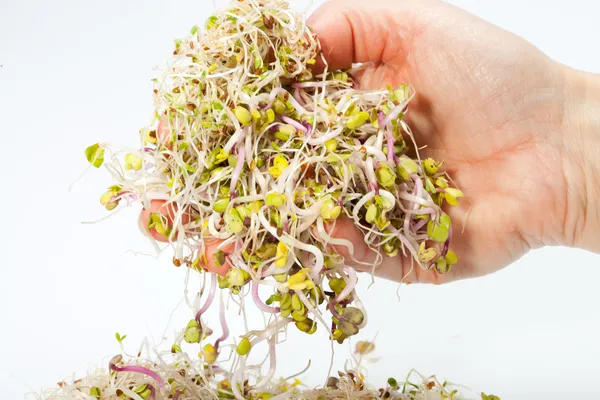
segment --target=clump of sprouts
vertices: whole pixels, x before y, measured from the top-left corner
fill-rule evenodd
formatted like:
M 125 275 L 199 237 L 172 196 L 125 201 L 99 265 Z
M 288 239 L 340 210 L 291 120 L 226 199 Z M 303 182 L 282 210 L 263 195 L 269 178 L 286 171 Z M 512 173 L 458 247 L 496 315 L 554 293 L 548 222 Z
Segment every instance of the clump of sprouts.
M 340 343 L 358 334 L 367 322 L 366 311 L 355 289 L 358 280 L 356 271 L 348 264 L 363 262 L 354 258 L 353 243 L 334 233 L 336 223 L 345 218 L 364 233 L 364 242 L 379 255 L 372 265 L 387 257 L 408 257 L 416 268 L 432 269 L 443 275 L 459 260 L 451 250 L 452 223 L 442 206 L 455 206 L 463 193 L 452 185 L 441 160 L 421 159 L 413 136 L 404 118 L 416 92 L 408 84 L 379 90 L 361 90 L 350 70 L 314 72 L 318 61 L 324 63 L 319 42 L 301 15 L 292 11 L 285 0 L 235 0 L 224 10 L 210 17 L 202 27 L 194 26 L 186 39 L 176 40 L 172 59 L 154 82 L 155 113 L 149 125 L 140 131 L 141 146 L 135 150 L 108 143 L 96 143 L 85 150 L 86 157 L 94 167 L 106 166 L 115 182 L 100 197 L 101 205 L 114 212 L 133 203 L 141 203 L 146 213 L 140 227 L 149 238 L 167 241 L 174 251 L 174 263 L 210 275 L 207 298 L 185 329 L 184 341 L 201 345 L 202 365 L 218 363 L 221 348 L 230 335 L 221 301 L 221 337 L 209 342 L 210 332 L 202 318 L 220 288 L 239 298 L 249 295 L 258 308 L 272 318 L 263 331 L 246 333 L 236 347 L 240 372 L 236 382 L 244 382 L 244 360 L 258 341 L 267 341 L 274 358 L 275 335 L 290 324 L 305 334 L 313 334 L 319 324 L 329 330 L 330 338 Z M 272 295 L 263 301 L 259 296 L 259 288 L 272 288 Z M 122 375 L 120 360 L 114 360 L 111 369 Z M 172 370 L 165 370 L 163 380 L 177 378 Z M 150 395 L 163 388 L 155 378 Z

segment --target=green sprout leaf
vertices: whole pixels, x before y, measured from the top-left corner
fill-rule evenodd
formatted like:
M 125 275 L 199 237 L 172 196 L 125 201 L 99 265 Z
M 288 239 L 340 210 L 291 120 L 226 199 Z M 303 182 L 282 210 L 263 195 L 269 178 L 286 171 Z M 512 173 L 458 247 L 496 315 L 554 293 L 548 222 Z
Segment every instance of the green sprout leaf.
M 99 387 L 95 386 L 91 388 L 89 394 L 93 397 L 100 398 L 102 394 L 101 390 Z
M 99 142 L 86 148 L 85 153 L 86 158 L 89 163 L 94 167 L 98 168 L 103 165 L 105 152 L 104 148 L 100 148 Z
M 128 335 L 122 335 L 122 336 L 117 332 L 116 331 L 115 336 L 116 339 L 121 345 L 123 341 L 127 336 Z
M 196 320 L 192 318 L 187 325 L 184 334 L 184 338 L 185 342 L 190 343 L 199 343 L 201 338 L 202 330 L 200 326 Z
M 239 355 L 246 355 L 250 352 L 251 348 L 251 344 L 250 340 L 246 337 L 244 337 L 237 346 L 236 351 Z

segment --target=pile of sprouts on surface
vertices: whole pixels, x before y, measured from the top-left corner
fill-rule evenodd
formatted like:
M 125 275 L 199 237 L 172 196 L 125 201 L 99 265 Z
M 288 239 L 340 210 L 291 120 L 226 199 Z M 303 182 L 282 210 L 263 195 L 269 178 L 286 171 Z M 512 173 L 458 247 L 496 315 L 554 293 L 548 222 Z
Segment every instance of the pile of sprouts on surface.
M 100 399 L 109 400 L 131 399 L 138 400 L 171 399 L 176 400 L 221 399 L 250 399 L 254 400 L 273 399 L 287 399 L 325 400 L 334 399 L 356 400 L 371 399 L 420 400 L 460 400 L 475 397 L 467 397 L 454 386 L 447 382 L 440 382 L 434 376 L 426 377 L 412 370 L 403 382 L 390 377 L 384 386 L 379 388 L 370 385 L 364 381 L 361 364 L 363 357 L 374 351 L 375 345 L 371 342 L 362 341 L 356 343 L 355 350 L 350 363 L 343 372 L 339 371 L 336 376 L 331 376 L 323 387 L 309 388 L 294 376 L 289 378 L 276 380 L 268 379 L 258 390 L 249 379 L 235 381 L 235 375 L 219 367 L 193 358 L 179 349 L 157 353 L 156 361 L 141 357 L 141 352 L 124 360 L 120 354 L 110 360 L 108 369 L 97 369 L 85 377 L 71 382 L 58 382 L 58 388 L 45 391 L 38 399 L 55 400 L 70 400 L 77 399 L 96 400 Z M 484 400 L 500 400 L 497 396 L 481 393 L 480 398 Z
M 311 335 L 319 326 L 329 331 L 330 340 L 340 343 L 358 334 L 367 322 L 365 307 L 356 292 L 357 277 L 353 243 L 333 234 L 337 222 L 344 218 L 364 233 L 364 242 L 379 256 L 367 264 L 374 268 L 386 256 L 405 256 L 414 268 L 432 269 L 443 275 L 457 262 L 457 257 L 450 249 L 453 224 L 441 207 L 456 205 L 463 192 L 452 186 L 441 161 L 420 158 L 418 148 L 404 118 L 415 92 L 408 84 L 379 90 L 360 90 L 350 70 L 314 72 L 316 64 L 325 63 L 319 43 L 301 15 L 292 11 L 285 0 L 235 0 L 224 10 L 210 17 L 203 28 L 193 27 L 188 38 L 176 41 L 172 59 L 154 82 L 155 113 L 149 125 L 141 131 L 141 148 L 131 149 L 108 143 L 98 143 L 86 148 L 86 158 L 95 167 L 105 166 L 115 180 L 99 201 L 113 213 L 136 202 L 143 205 L 139 228 L 151 239 L 166 241 L 174 253 L 173 264 L 204 274 L 203 301 L 169 353 L 170 361 L 162 355 L 155 361 L 112 359 L 109 373 L 96 373 L 69 387 L 99 388 L 107 399 L 120 393 L 127 398 L 169 398 L 182 399 L 222 397 L 253 398 L 293 392 L 286 382 L 275 382 L 276 343 L 289 326 Z M 453 398 L 444 387 L 427 379 L 410 390 L 399 390 L 393 385 L 379 391 L 366 390 L 360 376 L 347 371 L 330 388 L 301 392 L 304 398 L 347 398 Z M 216 340 L 203 317 L 217 294 L 217 286 L 244 308 L 252 303 L 267 316 L 264 328 L 240 333 L 231 342 L 223 299 L 220 303 L 220 335 Z M 262 341 L 268 344 L 270 369 L 264 374 L 246 363 L 250 351 Z M 193 360 L 179 347 L 182 342 L 199 346 L 199 359 Z M 219 362 L 233 353 L 232 369 L 221 368 Z M 258 294 L 266 289 L 272 292 L 264 301 Z M 439 397 L 418 397 L 435 391 Z

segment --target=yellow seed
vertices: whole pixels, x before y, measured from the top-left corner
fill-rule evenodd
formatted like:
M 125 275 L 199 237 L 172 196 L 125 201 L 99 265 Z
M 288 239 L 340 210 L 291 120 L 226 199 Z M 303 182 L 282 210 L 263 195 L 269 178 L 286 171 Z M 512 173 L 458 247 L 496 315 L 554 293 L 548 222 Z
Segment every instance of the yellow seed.
M 367 209 L 367 212 L 365 218 L 368 223 L 374 223 L 375 219 L 376 220 L 378 212 L 377 206 L 375 204 L 371 204 Z
M 282 171 L 275 167 L 270 167 L 269 170 L 270 175 L 274 177 L 275 178 L 279 178 L 281 175 Z
M 226 277 L 228 283 L 232 286 L 243 286 L 248 278 L 249 278 L 249 274 L 245 271 L 240 268 L 232 268 L 227 272 Z
M 340 216 L 342 209 L 333 199 L 329 198 L 323 204 L 321 208 L 321 214 L 320 212 L 321 217 L 325 220 L 332 220 L 336 219 Z
M 307 315 L 301 311 L 294 310 L 291 314 L 292 317 L 295 321 L 300 322 L 304 321 L 307 319 Z
M 115 195 L 116 194 L 112 191 L 106 191 L 100 198 L 100 203 L 104 206 L 112 202 Z
M 394 185 L 396 177 L 396 175 L 392 169 L 388 165 L 382 164 L 375 172 L 378 182 L 384 187 L 390 187 Z
M 449 205 L 455 206 L 458 205 L 458 198 L 462 197 L 464 196 L 463 192 L 458 189 L 454 188 L 446 188 L 444 191 L 444 196 Z
M 252 215 L 252 213 L 248 206 L 239 206 L 235 208 L 241 218 L 243 219 L 246 218 L 250 218 Z
M 359 112 L 359 113 L 348 121 L 346 125 L 348 129 L 354 130 L 360 127 L 366 123 L 370 118 L 370 114 L 366 112 Z
M 342 337 L 343 336 L 343 332 L 339 329 L 335 329 L 332 334 L 332 339 L 335 340 L 336 340 Z
M 427 225 L 427 234 L 429 238 L 437 242 L 443 243 L 448 239 L 449 233 L 449 228 L 441 224 L 434 223 L 436 221 L 430 220 Z
M 316 331 L 317 327 L 317 325 L 312 319 L 308 318 L 304 319 L 306 320 L 296 322 L 296 326 L 299 330 L 308 334 L 312 334 Z
M 190 343 L 199 343 L 201 334 L 201 329 L 198 323 L 195 319 L 192 319 L 188 324 L 185 330 L 184 334 L 184 338 L 185 342 Z
M 216 360 L 218 355 L 215 350 L 214 346 L 210 344 L 208 344 L 203 347 L 202 354 L 206 363 L 210 364 L 214 364 Z
M 333 138 L 335 139 L 331 139 L 325 142 L 325 147 L 332 153 L 336 151 L 338 146 L 338 142 L 337 139 Z
M 426 248 L 425 246 L 425 242 L 421 242 L 418 253 L 418 257 L 421 262 L 427 263 L 433 260 L 437 255 L 437 250 L 434 248 Z
M 433 175 L 437 173 L 439 169 L 439 164 L 435 162 L 432 158 L 428 158 L 423 161 L 423 167 L 425 171 L 428 175 Z
M 448 265 L 453 265 L 457 263 L 458 261 L 458 256 L 452 251 L 448 251 L 445 257 L 446 261 Z
M 399 163 L 396 169 L 401 178 L 405 181 L 411 180 L 411 175 L 418 173 L 418 167 L 417 163 L 413 160 L 406 156 L 401 156 Z
M 279 207 L 283 206 L 286 202 L 286 198 L 285 195 L 277 193 L 271 192 L 273 193 L 268 193 L 265 199 L 266 204 L 269 206 L 275 207 Z
M 441 257 L 436 261 L 436 270 L 439 272 L 437 273 L 444 274 L 450 271 L 451 266 L 447 264 L 445 258 Z
M 217 200 L 213 206 L 213 210 L 219 213 L 220 213 L 224 212 L 229 204 L 230 200 L 228 199 L 219 199 L 221 200 Z
M 289 285 L 291 285 L 303 282 L 307 279 L 307 274 L 305 269 L 301 269 L 300 271 L 296 273 L 289 277 L 288 282 Z
M 448 180 L 442 177 L 440 177 L 436 179 L 435 184 L 440 188 L 444 189 L 448 188 Z
M 225 223 L 226 231 L 233 234 L 240 233 L 244 228 L 243 220 L 241 219 L 239 215 L 235 209 L 231 209 L 230 211 L 226 213 L 225 218 Z
M 239 355 L 246 355 L 250 352 L 251 348 L 251 344 L 249 339 L 245 337 L 244 337 L 237 346 L 236 351 Z
M 241 106 L 239 106 L 235 108 L 234 113 L 239 122 L 246 126 L 250 125 L 252 122 L 252 116 L 250 112 L 245 108 Z
M 297 132 L 296 128 L 290 125 L 280 125 L 278 131 L 281 132 L 284 136 L 288 138 L 292 136 Z
M 274 113 L 281 114 L 285 113 L 285 112 L 287 108 L 285 104 L 282 100 L 278 99 L 276 99 L 273 104 Z
M 288 293 L 286 293 L 280 302 L 280 307 L 282 310 L 285 309 L 291 309 L 291 295 Z
M 302 311 L 304 307 L 304 306 L 299 296 L 295 293 L 292 296 L 292 309 L 296 311 Z
M 127 170 L 132 170 L 137 171 L 141 170 L 142 166 L 142 158 L 134 154 L 129 153 L 124 157 L 125 163 L 124 168 Z
M 270 243 L 262 246 L 257 250 L 256 254 L 259 258 L 264 260 L 269 259 L 275 256 L 276 254 L 277 249 L 277 245 L 273 244 L 274 243 Z
M 275 265 L 278 268 L 282 268 L 286 266 L 288 262 L 289 254 L 289 250 L 287 246 L 282 242 L 279 242 L 277 246 Z
M 95 386 L 90 389 L 90 396 L 96 397 L 97 398 L 101 397 L 101 389 L 98 387 Z

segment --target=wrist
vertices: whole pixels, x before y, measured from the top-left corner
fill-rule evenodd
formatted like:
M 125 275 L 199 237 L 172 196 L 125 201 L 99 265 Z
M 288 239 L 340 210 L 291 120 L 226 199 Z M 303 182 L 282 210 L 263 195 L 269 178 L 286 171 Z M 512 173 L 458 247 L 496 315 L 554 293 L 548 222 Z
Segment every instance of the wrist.
M 568 192 L 568 204 L 563 226 L 563 240 L 564 244 L 600 253 L 600 109 L 600 76 L 567 68 L 565 72 L 565 110 L 562 130 L 564 143 L 563 166 Z

